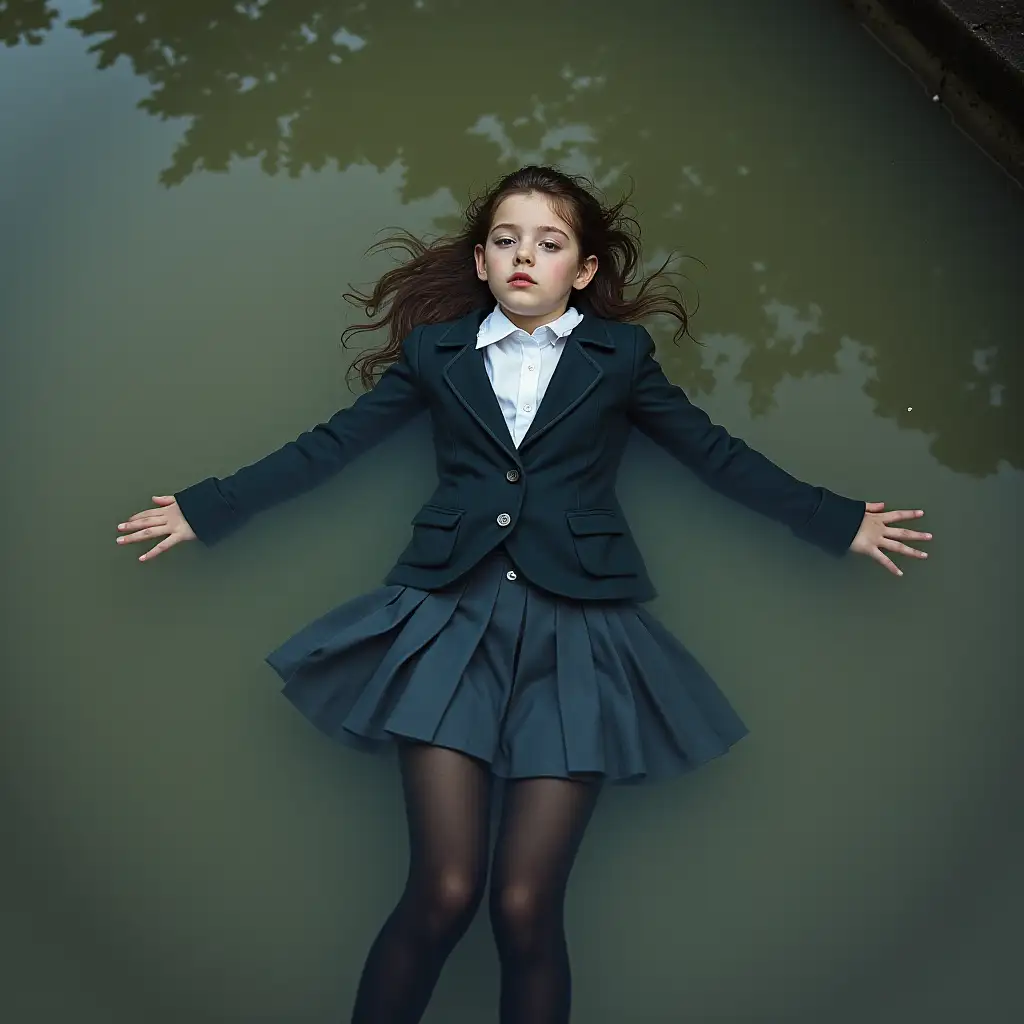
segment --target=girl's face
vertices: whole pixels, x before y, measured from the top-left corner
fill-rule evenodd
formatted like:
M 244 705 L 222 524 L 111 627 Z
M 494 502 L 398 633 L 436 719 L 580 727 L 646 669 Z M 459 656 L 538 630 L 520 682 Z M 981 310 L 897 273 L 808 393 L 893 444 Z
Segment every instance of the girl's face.
M 496 207 L 486 245 L 476 245 L 475 262 L 478 277 L 485 282 L 506 315 L 517 326 L 529 332 L 565 313 L 572 290 L 585 288 L 596 272 L 598 260 L 594 255 L 582 260 L 578 243 L 572 228 L 556 214 L 546 196 L 536 193 L 510 195 Z M 515 283 L 514 275 L 524 275 L 533 282 Z

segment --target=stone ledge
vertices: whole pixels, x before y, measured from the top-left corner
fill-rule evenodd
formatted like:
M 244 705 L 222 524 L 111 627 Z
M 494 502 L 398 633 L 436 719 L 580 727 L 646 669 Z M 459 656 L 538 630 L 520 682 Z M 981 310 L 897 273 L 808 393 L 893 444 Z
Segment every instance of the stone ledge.
M 1024 187 L 1024 0 L 843 0 L 881 44 L 911 69 L 932 97 L 945 105 L 957 124 Z

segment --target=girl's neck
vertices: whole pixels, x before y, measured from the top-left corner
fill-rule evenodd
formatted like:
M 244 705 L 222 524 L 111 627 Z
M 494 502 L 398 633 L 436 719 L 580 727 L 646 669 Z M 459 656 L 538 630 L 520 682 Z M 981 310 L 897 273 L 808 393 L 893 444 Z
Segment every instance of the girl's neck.
M 511 312 L 499 303 L 499 307 L 508 320 L 518 328 L 531 335 L 537 328 L 553 322 L 566 312 L 568 305 L 567 301 L 561 304 L 560 308 L 538 316 L 525 316 Z

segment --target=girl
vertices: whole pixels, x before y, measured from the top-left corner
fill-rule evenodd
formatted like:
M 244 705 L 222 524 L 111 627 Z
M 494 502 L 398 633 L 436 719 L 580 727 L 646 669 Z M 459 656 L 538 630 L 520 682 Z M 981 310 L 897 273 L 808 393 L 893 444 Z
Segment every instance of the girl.
M 726 752 L 748 729 L 694 657 L 641 604 L 656 595 L 615 494 L 616 473 L 629 430 L 638 427 L 713 486 L 836 555 L 852 549 L 903 575 L 885 552 L 927 557 L 903 542 L 932 536 L 892 526 L 923 511 L 891 511 L 800 482 L 709 420 L 661 371 L 649 332 L 631 323 L 655 312 L 674 316 L 686 334 L 687 312 L 655 272 L 627 299 L 639 262 L 639 240 L 620 204 L 604 207 L 586 180 L 532 165 L 510 174 L 468 208 L 461 234 L 426 245 L 409 237 L 387 240 L 410 253 L 408 262 L 383 275 L 370 296 L 348 294 L 379 321 L 350 328 L 351 332 L 388 325 L 389 342 L 356 362 L 369 393 L 273 453 L 225 478 L 206 478 L 120 523 L 118 542 L 164 538 L 139 560 L 148 560 L 184 540 L 215 544 L 255 513 L 321 483 L 422 410 L 430 413 L 438 470 L 438 487 L 413 519 L 412 539 L 381 586 L 326 613 L 265 657 L 284 682 L 284 693 L 315 725 L 340 741 L 364 750 L 398 749 L 411 857 L 405 889 L 368 953 L 351 1018 L 354 1024 L 409 1024 L 420 1020 L 447 957 L 479 908 L 487 876 L 489 805 L 494 777 L 506 780 L 489 890 L 489 915 L 501 962 L 501 1024 L 566 1024 L 570 1011 L 570 967 L 562 921 L 568 876 L 603 783 L 636 783 L 684 773 Z M 373 368 L 387 367 L 373 387 Z

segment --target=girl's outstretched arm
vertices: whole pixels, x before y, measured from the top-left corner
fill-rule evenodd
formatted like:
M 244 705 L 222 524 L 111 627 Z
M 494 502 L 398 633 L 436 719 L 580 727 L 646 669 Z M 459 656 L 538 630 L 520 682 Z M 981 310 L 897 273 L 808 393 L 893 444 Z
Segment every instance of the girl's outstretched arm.
M 788 526 L 797 535 L 838 556 L 848 551 L 865 518 L 865 502 L 844 497 L 823 487 L 813 486 L 795 478 L 721 426 L 713 423 L 705 412 L 690 402 L 682 389 L 668 380 L 656 359 L 653 339 L 647 330 L 637 326 L 629 415 L 636 427 L 698 475 L 709 486 L 748 507 Z
M 421 328 L 417 327 L 402 341 L 399 358 L 389 366 L 372 390 L 359 396 L 351 406 L 335 413 L 327 422 L 318 424 L 272 453 L 224 478 L 210 477 L 173 494 L 182 513 L 199 540 L 209 546 L 233 532 L 255 513 L 294 497 L 326 481 L 361 454 L 380 442 L 427 407 L 418 384 L 418 345 Z

